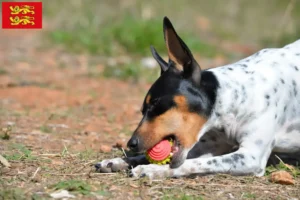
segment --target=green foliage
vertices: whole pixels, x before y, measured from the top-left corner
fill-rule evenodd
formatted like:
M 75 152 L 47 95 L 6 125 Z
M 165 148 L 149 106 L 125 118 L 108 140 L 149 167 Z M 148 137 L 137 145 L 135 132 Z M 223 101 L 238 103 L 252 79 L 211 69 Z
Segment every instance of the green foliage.
M 298 167 L 292 167 L 284 163 L 285 162 L 280 161 L 280 163 L 275 166 L 272 165 L 267 167 L 266 170 L 266 171 L 265 175 L 269 175 L 273 172 L 280 170 L 286 171 L 291 173 L 294 177 L 296 177 L 300 175 L 300 168 Z
M 251 199 L 255 199 L 256 197 L 256 195 L 252 193 L 244 193 L 242 197 L 244 198 Z
M 61 181 L 55 184 L 50 188 L 52 188 L 56 190 L 63 190 L 61 189 L 67 190 L 71 192 L 76 192 L 80 193 L 84 195 L 90 194 L 91 190 L 91 186 L 87 183 L 85 181 L 77 180 L 68 180 L 66 181 Z
M 87 52 L 92 54 L 107 55 L 115 56 L 121 54 L 150 55 L 149 47 L 152 45 L 156 48 L 158 52 L 162 52 L 166 50 L 165 44 L 163 39 L 162 26 L 162 19 L 154 18 L 145 20 L 126 14 L 123 17 L 113 23 L 110 21 L 100 27 L 103 27 L 101 28 L 87 24 L 79 24 L 69 29 L 60 29 L 50 32 L 49 35 L 52 41 L 59 44 L 62 44 L 70 50 L 77 52 Z M 182 31 L 180 35 L 190 48 L 195 52 L 201 53 L 201 55 L 209 57 L 216 55 L 217 49 L 213 46 L 200 40 L 200 38 L 196 37 L 192 34 Z
M 43 124 L 45 125 L 43 125 L 40 127 L 40 131 L 44 132 L 45 133 L 52 133 L 53 132 L 52 128 L 47 125 Z
M 19 161 L 20 160 L 35 160 L 36 158 L 36 157 L 31 155 L 32 151 L 28 149 L 28 148 L 21 144 L 13 144 L 11 147 L 12 151 L 13 150 L 11 154 L 7 154 L 3 155 L 7 160 Z
M 26 198 L 25 194 L 23 193 L 25 192 L 20 189 L 17 188 L 13 189 L 0 189 L 0 199 L 6 200 L 10 199 L 21 200 L 25 200 Z

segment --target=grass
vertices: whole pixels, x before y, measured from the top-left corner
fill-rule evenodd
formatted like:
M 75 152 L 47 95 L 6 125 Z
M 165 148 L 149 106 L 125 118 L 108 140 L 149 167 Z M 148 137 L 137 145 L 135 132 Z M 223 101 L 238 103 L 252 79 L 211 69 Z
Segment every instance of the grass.
M 32 155 L 32 151 L 30 150 L 25 146 L 21 144 L 15 143 L 10 146 L 11 151 L 12 150 L 10 154 L 8 154 L 2 155 L 9 161 L 17 161 L 24 160 L 29 161 L 36 160 L 36 157 Z
M 162 18 L 154 18 L 141 20 L 140 18 L 132 16 L 128 14 L 123 14 L 125 15 L 113 23 L 110 21 L 103 25 L 101 29 L 97 27 L 90 26 L 90 24 L 78 25 L 68 29 L 56 30 L 49 32 L 49 37 L 54 43 L 61 44 L 69 50 L 77 52 L 87 52 L 91 54 L 118 56 L 121 54 L 126 55 L 128 54 L 141 56 L 150 55 L 149 45 L 152 45 L 156 48 L 158 52 L 164 52 L 166 48 L 163 38 L 162 29 Z M 180 34 L 189 47 L 195 52 L 207 57 L 212 57 L 216 55 L 218 51 L 216 47 L 206 42 L 202 41 L 197 37 L 194 34 L 182 31 L 182 34 Z
M 51 127 L 45 124 L 41 126 L 40 127 L 40 131 L 44 132 L 45 133 L 52 133 L 53 131 Z
M 266 170 L 266 174 L 267 176 L 271 174 L 273 172 L 281 170 L 289 172 L 296 178 L 296 177 L 300 176 L 300 170 L 299 166 L 297 167 L 291 167 L 291 166 L 286 164 L 282 161 L 280 161 L 279 164 L 278 164 L 274 166 L 272 165 L 267 167 Z
M 23 200 L 28 199 L 25 196 L 24 191 L 20 189 L 16 188 L 12 189 L 4 189 L 4 188 L 0 190 L 0 199 L 6 200 L 6 199 Z
M 91 190 L 91 186 L 86 182 L 81 180 L 68 180 L 66 181 L 61 181 L 53 185 L 52 188 L 56 190 L 67 190 L 71 192 L 79 193 L 85 195 L 86 195 L 90 194 Z

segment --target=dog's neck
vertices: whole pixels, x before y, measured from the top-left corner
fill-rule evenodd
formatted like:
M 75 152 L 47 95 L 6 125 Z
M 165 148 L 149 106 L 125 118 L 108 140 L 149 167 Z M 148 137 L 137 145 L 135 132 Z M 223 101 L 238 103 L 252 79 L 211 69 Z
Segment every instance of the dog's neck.
M 203 71 L 203 75 L 201 81 L 202 85 L 202 89 L 207 97 L 211 103 L 210 113 L 208 116 L 208 120 L 207 122 L 199 133 L 199 138 L 203 136 L 207 132 L 213 129 L 216 130 L 224 130 L 226 133 L 228 139 L 236 138 L 235 136 L 238 125 L 237 118 L 239 110 L 241 109 L 238 103 L 240 97 L 236 97 L 235 94 L 237 93 L 241 94 L 242 86 L 233 79 L 227 78 L 223 74 L 219 73 L 219 69 L 215 68 L 207 71 Z

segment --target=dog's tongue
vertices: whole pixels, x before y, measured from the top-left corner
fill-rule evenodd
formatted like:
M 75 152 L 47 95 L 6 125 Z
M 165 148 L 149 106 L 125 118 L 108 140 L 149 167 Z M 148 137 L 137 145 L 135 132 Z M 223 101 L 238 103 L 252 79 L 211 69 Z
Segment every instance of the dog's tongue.
M 164 160 L 165 159 L 170 155 L 171 151 L 171 145 L 169 141 L 167 140 L 163 140 L 157 144 L 153 147 L 147 151 L 148 154 L 151 159 L 158 161 Z

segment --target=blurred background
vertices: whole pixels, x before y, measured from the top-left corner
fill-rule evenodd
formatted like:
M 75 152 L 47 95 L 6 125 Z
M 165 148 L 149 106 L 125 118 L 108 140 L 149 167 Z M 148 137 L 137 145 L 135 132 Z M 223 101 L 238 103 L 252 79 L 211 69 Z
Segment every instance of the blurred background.
M 123 146 L 140 120 L 140 107 L 146 92 L 159 75 L 159 69 L 150 52 L 149 46 L 153 45 L 163 57 L 167 59 L 162 29 L 162 20 L 165 15 L 171 19 L 178 33 L 191 49 L 203 69 L 224 65 L 238 60 L 266 47 L 280 47 L 298 39 L 300 28 L 300 2 L 295 0 L 250 1 L 244 0 L 210 0 L 186 1 L 174 0 L 170 1 L 116 0 L 75 0 L 69 1 L 47 0 L 43 1 L 43 30 L 0 30 L 0 118 L 2 127 L 9 126 L 14 139 L 30 138 L 25 142 L 34 143 L 39 138 L 42 145 L 45 137 L 55 142 L 46 144 L 53 150 L 59 150 L 65 145 L 77 150 L 84 149 L 98 150 L 102 144 L 109 152 L 116 139 L 120 139 L 119 145 Z M 36 133 L 39 137 L 32 137 Z
M 178 33 L 191 49 L 203 69 L 224 65 L 238 60 L 266 47 L 280 47 L 296 40 L 300 34 L 300 2 L 295 0 L 250 1 L 244 0 L 210 0 L 186 1 L 174 0 L 170 1 L 116 0 L 74 0 L 70 1 L 47 0 L 43 1 L 43 30 L 0 30 L 0 113 L 1 127 L 5 129 L 9 126 L 12 138 L 21 143 L 35 144 L 37 139 L 43 148 L 59 151 L 65 146 L 78 150 L 110 151 L 118 139 L 122 147 L 138 123 L 141 116 L 140 109 L 144 96 L 152 83 L 156 80 L 159 74 L 159 69 L 150 52 L 149 46 L 153 45 L 162 56 L 167 60 L 162 28 L 162 20 L 165 15 L 170 18 Z
M 87 183 L 75 182 L 80 188 L 84 188 L 82 193 L 99 190 L 98 195 L 110 194 L 111 190 L 121 192 L 119 196 L 123 200 L 124 194 L 130 198 L 141 192 L 136 185 L 121 191 L 114 189 L 116 182 L 114 176 L 93 179 L 88 167 L 99 160 L 123 155 L 117 148 L 126 148 L 126 143 L 141 119 L 140 109 L 144 96 L 151 85 L 157 78 L 160 70 L 151 55 L 149 48 L 152 44 L 166 60 L 167 54 L 162 33 L 162 18 L 168 16 L 180 36 L 188 45 L 203 69 L 224 65 L 238 60 L 266 47 L 280 47 L 300 38 L 300 0 L 294 0 L 194 0 L 162 0 L 158 1 L 134 0 L 43 0 L 43 28 L 39 30 L 13 30 L 1 29 L 0 34 L 0 154 L 14 166 L 7 171 L 0 167 L 1 180 L 0 184 L 25 188 L 27 196 L 35 191 L 42 191 L 51 184 L 57 183 L 56 188 L 64 188 L 66 183 L 59 182 L 66 179 L 64 174 L 71 174 L 70 177 L 85 179 L 90 183 L 94 180 L 97 185 L 94 189 L 86 188 Z M 127 180 L 125 175 L 117 179 L 119 185 L 125 184 Z M 41 170 L 33 181 L 23 182 L 31 179 L 37 168 Z M 14 191 L 6 194 L 25 196 Z M 0 198 L 9 199 L 13 197 L 4 197 L 0 190 Z M 175 188 L 174 196 L 181 189 Z M 266 195 L 263 190 L 258 196 Z M 240 197 L 245 191 L 238 191 Z M 212 186 L 212 192 L 217 187 Z

